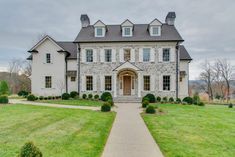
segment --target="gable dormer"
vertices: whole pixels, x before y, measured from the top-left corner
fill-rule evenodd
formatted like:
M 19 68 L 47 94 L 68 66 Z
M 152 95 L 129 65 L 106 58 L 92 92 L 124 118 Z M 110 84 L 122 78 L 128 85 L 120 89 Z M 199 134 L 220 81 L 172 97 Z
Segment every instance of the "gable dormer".
M 149 25 L 149 30 L 150 36 L 161 36 L 161 28 L 162 24 L 158 19 L 154 19 Z
M 121 24 L 122 36 L 125 37 L 132 37 L 133 35 L 134 25 L 131 21 L 127 19 L 128 20 L 126 20 Z
M 106 25 L 100 20 L 99 20 L 94 24 L 95 34 L 94 32 L 95 36 L 96 37 L 104 37 L 106 32 Z

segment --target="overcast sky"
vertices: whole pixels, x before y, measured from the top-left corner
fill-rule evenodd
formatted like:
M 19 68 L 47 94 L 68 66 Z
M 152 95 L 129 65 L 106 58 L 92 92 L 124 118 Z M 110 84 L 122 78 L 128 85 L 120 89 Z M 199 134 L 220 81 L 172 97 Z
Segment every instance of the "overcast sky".
M 205 59 L 228 58 L 235 64 L 235 22 L 234 18 L 235 12 L 235 0 L 195 0 L 193 1 L 187 0 L 102 0 L 27 0 L 0 0 L 0 70 L 6 70 L 8 65 L 8 61 L 14 58 L 25 58 L 29 55 L 27 52 L 42 34 L 47 34 L 51 36 L 56 40 L 61 41 L 73 41 L 81 28 L 80 15 L 86 13 L 90 18 L 92 25 L 100 18 L 106 24 L 119 24 L 128 18 L 134 23 L 150 23 L 154 18 L 158 18 L 160 21 L 164 22 L 166 14 L 170 11 L 175 11 L 177 16 L 175 25 L 185 42 L 183 43 L 194 60 L 190 64 L 190 79 L 197 79 L 200 72 L 200 65 Z

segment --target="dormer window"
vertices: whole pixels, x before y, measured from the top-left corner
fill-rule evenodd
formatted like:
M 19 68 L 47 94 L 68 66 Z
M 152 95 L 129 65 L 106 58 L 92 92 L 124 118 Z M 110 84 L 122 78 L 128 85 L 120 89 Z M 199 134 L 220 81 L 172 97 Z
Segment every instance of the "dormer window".
M 105 35 L 106 30 L 106 26 L 105 25 L 102 21 L 98 20 L 94 25 L 95 31 L 95 37 L 104 37 Z
M 124 27 L 124 29 L 123 27 L 124 31 L 123 34 L 124 32 L 123 36 L 132 36 L 131 29 L 131 27 Z
M 152 36 L 159 36 L 160 34 L 160 26 L 154 26 L 150 27 L 152 28 Z
M 158 20 L 156 19 L 152 21 L 149 25 L 149 30 L 150 36 L 160 36 L 161 34 L 161 29 L 162 23 Z
M 133 30 L 134 24 L 128 20 L 126 20 L 121 24 L 122 32 L 122 36 L 125 37 L 129 37 L 133 36 Z

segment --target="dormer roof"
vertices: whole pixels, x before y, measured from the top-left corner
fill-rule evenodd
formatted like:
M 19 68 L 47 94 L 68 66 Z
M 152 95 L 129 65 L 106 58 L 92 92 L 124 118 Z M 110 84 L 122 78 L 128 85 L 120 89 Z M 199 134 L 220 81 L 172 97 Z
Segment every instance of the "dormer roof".
M 94 27 L 105 27 L 105 24 L 100 20 L 98 20 L 94 25 Z
M 152 26 L 161 26 L 162 24 L 159 20 L 155 18 L 153 21 L 151 21 L 149 25 Z
M 127 19 L 122 23 L 121 24 L 122 28 L 124 26 L 133 26 L 134 24 L 128 19 Z

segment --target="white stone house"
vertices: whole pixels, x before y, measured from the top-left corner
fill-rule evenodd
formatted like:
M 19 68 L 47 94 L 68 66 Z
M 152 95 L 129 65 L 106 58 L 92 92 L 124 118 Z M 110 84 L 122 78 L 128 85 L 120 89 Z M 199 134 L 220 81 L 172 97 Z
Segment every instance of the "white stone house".
M 117 25 L 107 25 L 99 20 L 91 26 L 88 15 L 81 15 L 81 20 L 82 28 L 74 41 L 64 42 L 56 41 L 50 37 L 46 36 L 28 51 L 32 55 L 27 59 L 32 60 L 32 93 L 39 96 L 53 96 L 60 95 L 64 92 L 76 91 L 80 94 L 87 93 L 100 94 L 107 91 L 112 93 L 114 99 L 119 100 L 127 98 L 129 100 L 138 100 L 148 93 L 152 93 L 157 96 L 177 97 L 183 98 L 188 95 L 189 64 L 192 59 L 182 44 L 183 40 L 174 25 L 176 16 L 174 12 L 169 12 L 164 24 L 157 19 L 155 19 L 148 24 L 133 24 L 130 20 L 126 20 L 122 23 Z

